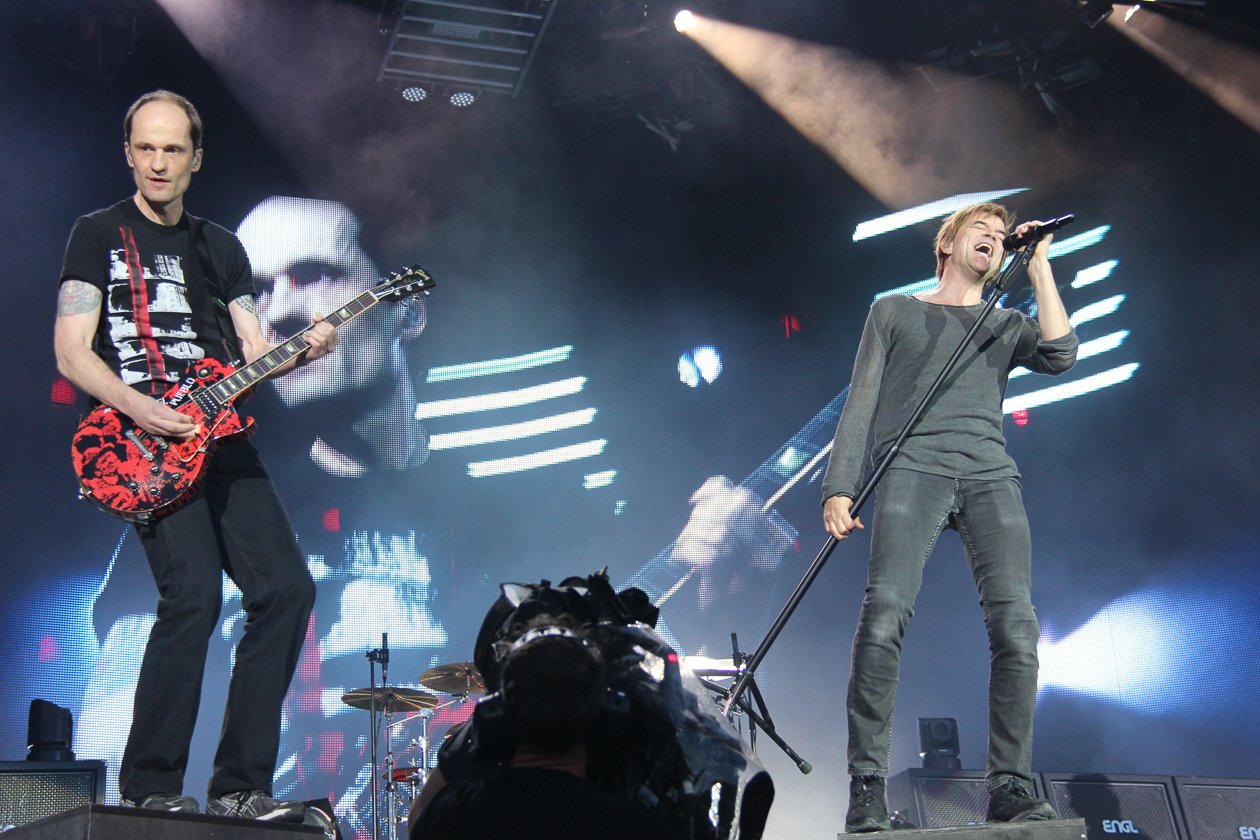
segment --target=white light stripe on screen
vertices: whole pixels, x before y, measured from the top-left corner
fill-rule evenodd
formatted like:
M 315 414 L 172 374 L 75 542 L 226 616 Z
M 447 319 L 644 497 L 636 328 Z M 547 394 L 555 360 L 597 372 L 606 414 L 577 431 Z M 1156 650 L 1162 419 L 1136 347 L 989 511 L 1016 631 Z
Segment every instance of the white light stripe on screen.
M 1113 259 L 1078 271 L 1071 284 L 1072 288 L 1078 289 L 1102 280 L 1111 275 L 1119 261 Z
M 1119 330 L 1108 335 L 1081 343 L 1078 348 L 1077 357 L 1078 361 L 1112 350 L 1120 346 L 1129 334 L 1129 330 Z M 1013 379 L 1030 373 L 1029 368 L 1019 367 L 1010 372 L 1009 379 Z
M 522 439 L 557 431 L 574 428 L 591 423 L 596 415 L 596 409 L 588 408 L 580 410 L 528 421 L 457 432 L 433 434 L 430 439 L 430 450 L 442 450 Z
M 1085 306 L 1078 310 L 1070 316 L 1069 321 L 1073 327 L 1114 313 L 1125 299 L 1125 295 L 1119 294 Z
M 1080 234 L 1060 241 L 1051 243 L 1048 255 L 1050 259 L 1066 255 L 1093 245 L 1101 241 L 1112 228 L 1108 225 L 1103 225 Z
M 1007 414 L 1069 399 L 1127 381 L 1139 367 L 1139 363 L 1130 363 L 1069 383 L 1054 386 L 1007 399 L 1003 403 L 1003 412 Z
M 568 360 L 573 350 L 572 344 L 522 355 L 504 358 L 436 367 L 429 370 L 426 381 L 430 383 L 444 382 L 483 376 L 516 372 Z
M 1006 190 L 960 194 L 933 202 L 899 211 L 857 224 L 852 237 L 854 242 L 869 238 L 909 226 L 924 221 L 945 216 L 959 209 L 974 204 L 993 201 L 1028 190 L 1028 188 L 1016 188 Z
M 468 397 L 448 399 L 417 404 L 415 419 L 419 420 L 519 406 L 578 393 L 584 388 L 587 377 L 575 377 L 515 390 Z
M 607 443 L 607 439 L 598 439 L 582 443 L 534 453 L 528 455 L 469 463 L 467 470 L 470 476 L 476 478 L 514 473 L 548 466 L 598 455 L 602 453 Z
M 584 477 L 583 487 L 588 490 L 595 489 L 611 485 L 616 477 L 617 471 L 614 469 L 589 474 Z
M 774 494 L 767 499 L 761 508 L 763 512 L 769 511 L 786 493 L 817 466 L 830 452 L 833 446 L 833 442 L 829 441 L 817 454 L 801 467 L 789 481 Z

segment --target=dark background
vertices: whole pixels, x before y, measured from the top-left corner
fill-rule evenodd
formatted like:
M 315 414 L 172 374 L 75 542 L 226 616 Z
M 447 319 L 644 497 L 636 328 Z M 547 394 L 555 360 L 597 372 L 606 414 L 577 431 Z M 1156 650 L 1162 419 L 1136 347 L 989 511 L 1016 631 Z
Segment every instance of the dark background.
M 61 250 L 74 219 L 133 190 L 121 153 L 120 117 L 136 95 L 163 86 L 190 96 L 206 118 L 206 161 L 188 196 L 189 209 L 232 228 L 259 200 L 277 193 L 341 200 L 358 212 L 384 267 L 419 261 L 438 279 L 425 334 L 412 348 L 414 370 L 571 344 L 609 446 L 598 467 L 620 471 L 608 493 L 581 491 L 581 467 L 473 481 L 450 452 L 345 504 L 361 526 L 421 531 L 452 646 L 416 667 L 461 659 L 498 581 L 562 577 L 606 566 L 621 581 L 668 544 L 687 520 L 689 495 L 710 475 L 744 478 L 845 386 L 871 296 L 930 275 L 934 221 L 854 244 L 853 227 L 891 210 L 719 66 L 704 69 L 725 121 L 684 135 L 675 151 L 632 116 L 581 126 L 557 102 L 709 58 L 669 27 L 672 5 L 562 0 L 519 98 L 488 97 L 462 112 L 432 101 L 409 106 L 375 76 L 385 45 L 377 3 L 5 3 L 0 27 L 0 191 L 9 321 L 0 341 L 4 372 L 4 600 L 0 754 L 22 756 L 26 706 L 32 696 L 76 706 L 88 661 L 87 608 L 122 527 L 77 501 L 66 454 L 76 411 L 53 403 L 52 323 Z M 970 115 L 945 124 L 955 144 L 1000 132 L 1056 152 L 1054 168 L 1021 161 L 1017 142 L 983 171 L 944 172 L 953 192 L 1030 187 L 1008 202 L 1025 219 L 1075 212 L 1075 232 L 1110 224 L 1104 243 L 1054 263 L 1058 280 L 1105 258 L 1120 264 L 1100 289 L 1065 292 L 1069 309 L 1121 292 L 1123 307 L 1082 339 L 1123 327 L 1132 331 L 1124 346 L 1080 371 L 1139 361 L 1131 382 L 1032 411 L 1029 425 L 1006 427 L 1033 523 L 1037 603 L 1047 644 L 1077 635 L 1103 664 L 1098 675 L 1044 673 L 1033 765 L 1044 770 L 1254 777 L 1260 564 L 1257 554 L 1255 318 L 1260 140 L 1248 126 L 1113 29 L 1079 24 L 1073 3 L 1028 3 L 1075 33 L 1101 69 L 1101 79 L 1057 94 L 1070 119 L 1052 114 L 1013 71 L 988 80 L 1027 104 L 1017 128 Z M 803 777 L 765 740 L 760 751 L 780 791 L 770 828 L 799 837 L 837 830 L 844 803 L 843 701 L 848 645 L 860 600 L 865 547 L 859 539 L 839 550 L 767 660 L 760 681 L 784 735 L 817 769 Z M 915 717 L 957 717 L 965 767 L 983 767 L 987 656 L 980 611 L 955 538 L 948 533 L 931 561 L 906 647 L 891 770 L 918 765 Z M 710 2 L 711 15 L 894 65 L 915 62 L 931 43 L 978 43 L 1005 25 L 1001 3 Z M 692 649 L 723 655 L 732 629 L 748 651 L 822 541 L 814 484 L 788 495 L 777 509 L 801 532 L 777 585 L 752 612 L 703 611 L 685 590 L 664 612 Z M 258 439 L 303 536 L 325 491 L 284 437 L 283 413 L 264 396 L 251 406 L 264 428 Z M 1253 56 L 1255 25 L 1241 4 L 1209 3 L 1215 16 L 1181 21 Z M 676 382 L 677 355 L 703 342 L 720 348 L 726 368 L 715 384 L 691 391 Z M 198 742 L 205 766 L 221 700 L 208 698 Z M 599 39 L 623 20 L 649 29 L 632 39 Z M 193 767 L 188 790 L 197 796 L 207 768 Z M 152 585 L 141 567 L 131 572 L 140 596 Z M 176 26 L 181 6 L 199 36 Z M 782 317 L 796 316 L 801 330 L 786 336 Z

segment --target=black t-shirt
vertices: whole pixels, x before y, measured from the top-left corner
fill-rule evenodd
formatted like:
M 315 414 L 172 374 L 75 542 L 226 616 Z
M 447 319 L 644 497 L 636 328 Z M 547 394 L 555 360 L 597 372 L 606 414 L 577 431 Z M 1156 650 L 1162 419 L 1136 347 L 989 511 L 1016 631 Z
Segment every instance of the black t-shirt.
M 672 840 L 682 833 L 656 814 L 593 783 L 559 770 L 506 768 L 483 780 L 454 782 L 441 789 L 424 810 L 411 836 L 412 840 L 487 840 L 510 837 L 526 840 Z
M 114 205 L 79 218 L 70 234 L 60 280 L 77 279 L 97 287 L 103 294 L 102 314 L 95 341 L 95 350 L 125 383 L 154 395 L 164 392 L 170 382 L 177 381 L 190 363 L 206 356 L 232 362 L 239 351 L 224 349 L 219 321 L 213 309 L 212 295 L 225 303 L 255 292 L 247 253 L 234 235 L 222 227 L 184 214 L 176 225 L 165 226 L 145 218 L 131 197 Z M 203 267 L 193 236 L 201 237 L 210 267 Z M 225 310 L 220 313 L 224 322 L 230 317 Z

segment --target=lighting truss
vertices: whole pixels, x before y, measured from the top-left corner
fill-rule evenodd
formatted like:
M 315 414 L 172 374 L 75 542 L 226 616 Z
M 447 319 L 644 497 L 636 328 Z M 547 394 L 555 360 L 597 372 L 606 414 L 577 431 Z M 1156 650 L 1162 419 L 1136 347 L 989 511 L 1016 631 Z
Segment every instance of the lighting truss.
M 972 24 L 949 34 L 928 33 L 920 35 L 910 51 L 916 62 L 916 69 L 933 89 L 939 92 L 984 78 L 1015 77 L 1022 89 L 1035 91 L 1049 110 L 1066 123 L 1073 119 L 1059 97 L 1062 92 L 1098 81 L 1104 75 L 1093 54 L 1093 43 L 1078 22 L 1059 13 L 1051 14 L 1027 4 L 999 4 L 993 4 L 993 14 L 975 18 Z
M 556 102 L 554 106 L 579 126 L 587 127 L 625 120 L 633 120 L 660 137 L 675 151 L 684 136 L 730 125 L 732 120 L 724 104 L 724 96 L 716 78 L 717 65 L 704 61 L 686 59 L 673 64 L 657 74 L 639 77 L 615 86 L 605 86 L 570 99 Z M 690 94 L 685 100 L 676 96 L 674 81 L 686 77 Z
M 450 0 L 404 0 L 391 31 L 388 46 L 378 74 L 378 81 L 390 80 L 407 85 L 431 86 L 448 93 L 464 91 L 474 94 L 493 93 L 517 97 L 542 40 L 557 0 L 479 0 L 475 2 L 454 2 Z

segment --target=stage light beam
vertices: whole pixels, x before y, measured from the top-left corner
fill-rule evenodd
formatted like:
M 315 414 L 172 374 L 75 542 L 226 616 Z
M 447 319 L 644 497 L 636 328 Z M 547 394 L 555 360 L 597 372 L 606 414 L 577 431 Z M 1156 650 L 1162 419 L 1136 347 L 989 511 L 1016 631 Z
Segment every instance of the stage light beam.
M 1044 628 L 1039 644 L 1039 696 L 1049 692 L 1082 695 L 1149 714 L 1196 718 L 1209 717 L 1250 701 L 1254 694 L 1254 669 L 1250 653 L 1260 634 L 1253 624 L 1240 618 L 1255 613 L 1254 596 L 1235 582 L 1208 581 L 1201 583 L 1153 586 L 1122 595 L 1065 636 Z
M 935 90 L 913 66 L 888 67 L 843 49 L 749 28 L 697 14 L 685 33 L 806 138 L 820 148 L 887 207 L 902 208 L 965 191 L 966 187 L 992 177 L 995 171 L 1021 171 L 1021 181 L 1057 180 L 1080 168 L 1079 162 L 1043 136 L 1040 112 L 1009 86 L 995 81 L 960 77 L 960 83 Z
M 1260 129 L 1260 54 L 1163 15 L 1146 14 L 1139 16 L 1126 15 L 1123 21 L 1114 16 L 1109 20 L 1110 25 L 1188 81 L 1224 109 L 1256 131 Z

